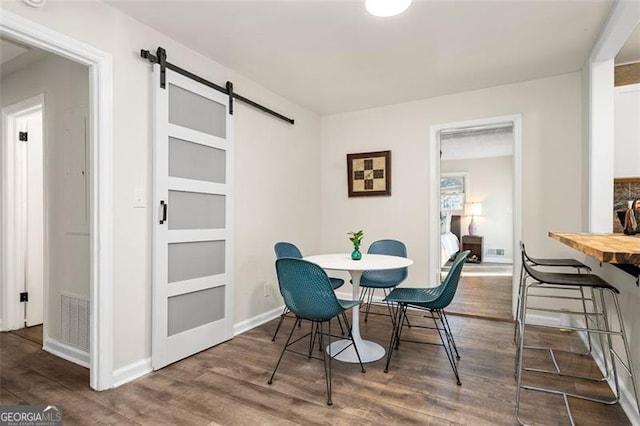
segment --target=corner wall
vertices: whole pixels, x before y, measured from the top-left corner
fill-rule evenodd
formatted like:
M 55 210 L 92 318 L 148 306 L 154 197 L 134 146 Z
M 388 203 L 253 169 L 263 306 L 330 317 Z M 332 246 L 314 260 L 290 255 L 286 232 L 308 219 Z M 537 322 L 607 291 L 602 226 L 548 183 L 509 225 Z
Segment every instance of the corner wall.
M 531 252 L 561 257 L 573 254 L 571 250 L 551 240 L 546 233 L 553 230 L 576 231 L 581 230 L 582 190 L 582 101 L 580 72 L 368 110 L 322 117 L 322 250 L 328 252 L 349 250 L 346 232 L 356 229 L 364 229 L 364 248 L 379 238 L 395 238 L 403 240 L 407 245 L 409 255 L 415 262 L 409 270 L 408 286 L 430 286 L 429 256 L 439 256 L 429 253 L 429 240 L 440 235 L 429 235 L 429 215 L 440 206 L 429 206 L 428 166 L 429 162 L 429 129 L 431 125 L 522 113 L 523 238 Z M 392 196 L 347 198 L 346 153 L 392 150 Z

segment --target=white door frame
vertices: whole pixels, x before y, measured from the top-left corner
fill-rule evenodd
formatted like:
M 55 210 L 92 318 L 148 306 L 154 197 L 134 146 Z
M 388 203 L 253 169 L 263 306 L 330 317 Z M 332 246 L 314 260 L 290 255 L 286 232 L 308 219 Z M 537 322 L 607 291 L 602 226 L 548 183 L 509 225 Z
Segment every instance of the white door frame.
M 90 248 L 90 385 L 93 389 L 102 390 L 112 387 L 113 381 L 113 357 L 112 246 L 112 91 L 112 58 L 110 54 L 0 8 L 0 34 L 6 35 L 18 41 L 50 52 L 89 67 L 90 97 L 90 131 L 89 138 L 90 186 L 89 210 Z M 2 250 L 2 263 L 5 264 L 6 251 Z
M 19 293 L 23 290 L 24 286 L 18 286 L 19 282 L 24 283 L 24 258 L 15 255 L 23 246 L 22 235 L 18 235 L 17 231 L 23 228 L 23 219 L 26 212 L 16 209 L 3 207 L 2 214 L 2 240 L 0 252 L 4 254 L 2 261 L 2 277 L 0 290 L 2 294 L 2 330 L 10 330 L 23 328 L 25 319 L 24 310 L 20 310 Z M 8 106 L 2 109 L 2 144 L 0 148 L 2 163 L 2 206 L 11 206 L 18 207 L 24 200 L 15 185 L 17 175 L 19 171 L 16 167 L 15 141 L 16 133 L 16 121 L 18 117 L 38 110 L 42 110 L 42 128 L 44 140 L 44 109 L 45 99 L 43 93 Z M 45 261 L 44 270 L 47 271 L 47 245 L 43 244 Z M 45 277 L 43 297 L 46 301 L 47 287 L 46 272 Z M 48 305 L 44 304 L 44 318 L 46 318 Z M 45 208 L 44 217 L 47 224 L 47 213 Z M 42 238 L 46 241 L 46 235 Z
M 439 216 L 440 208 L 440 132 L 445 129 L 473 127 L 506 123 L 512 123 L 514 139 L 513 160 L 513 248 L 512 313 L 515 315 L 519 282 L 519 276 L 516 272 L 520 268 L 519 243 L 522 237 L 522 117 L 520 113 L 511 115 L 499 116 L 460 122 L 447 123 L 430 126 L 429 153 L 429 198 L 430 202 L 429 215 L 430 246 L 429 267 L 430 274 L 439 282 L 441 269 L 440 262 L 440 220 Z

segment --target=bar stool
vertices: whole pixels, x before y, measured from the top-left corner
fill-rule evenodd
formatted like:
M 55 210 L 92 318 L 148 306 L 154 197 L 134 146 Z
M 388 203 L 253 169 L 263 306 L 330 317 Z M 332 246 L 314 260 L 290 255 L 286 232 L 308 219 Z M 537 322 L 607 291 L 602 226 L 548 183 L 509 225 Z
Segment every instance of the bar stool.
M 532 258 L 526 252 L 524 243 L 520 240 L 520 248 L 522 256 L 522 263 L 520 273 L 520 285 L 518 291 L 516 314 L 516 319 L 518 319 L 520 310 L 522 289 L 526 278 L 524 264 L 527 263 L 534 266 L 554 267 L 567 268 L 574 268 L 579 274 L 583 271 L 588 274 L 592 271 L 590 267 L 575 259 L 569 258 Z M 517 320 L 514 325 L 514 342 L 517 342 L 518 325 Z M 592 347 L 590 337 L 588 347 L 590 353 L 592 348 Z M 595 299 L 592 293 L 592 302 L 595 303 Z M 586 313 L 586 303 L 584 309 Z
M 520 335 L 516 356 L 516 379 L 517 383 L 516 400 L 516 417 L 520 424 L 524 424 L 519 415 L 521 389 L 550 393 L 563 396 L 567 412 L 572 425 L 574 423 L 568 401 L 568 396 L 606 404 L 616 404 L 620 398 L 620 390 L 618 374 L 618 366 L 622 367 L 631 378 L 636 404 L 640 408 L 640 401 L 633 371 L 632 360 L 617 297 L 620 291 L 596 275 L 592 274 L 575 274 L 542 272 L 533 268 L 529 263 L 522 261 L 526 274 L 522 290 L 521 307 L 517 321 Z M 554 351 L 584 356 L 585 354 L 551 348 L 552 347 L 525 346 L 525 336 L 527 325 L 535 325 L 526 323 L 527 311 L 549 312 L 596 318 L 596 327 L 590 327 L 586 322 L 584 327 L 563 325 L 558 326 L 534 324 L 539 327 L 579 331 L 606 336 L 607 348 L 602 347 L 606 373 L 604 378 L 590 377 L 563 372 L 558 365 Z M 522 384 L 522 371 L 529 371 L 586 380 L 600 381 L 612 378 L 615 386 L 613 399 L 604 399 L 547 388 L 531 386 Z M 582 300 L 583 311 L 570 311 L 541 307 L 532 307 L 527 305 L 530 288 L 552 289 L 559 294 L 548 294 L 543 297 L 568 300 Z M 527 349 L 548 351 L 555 368 L 551 370 L 529 368 L 523 367 L 523 354 Z M 605 301 L 605 294 L 610 295 L 613 300 L 619 325 L 619 330 L 612 330 L 610 326 Z M 584 289 L 591 289 L 593 294 L 598 291 L 600 303 L 594 303 L 594 312 L 587 312 L 585 308 Z M 612 337 L 621 337 L 625 352 L 626 364 L 612 345 Z M 580 296 L 564 296 L 561 291 L 578 292 Z M 607 360 L 610 356 L 611 366 L 610 371 Z M 532 278 L 528 283 L 526 278 Z M 598 310 L 598 304 L 602 309 Z

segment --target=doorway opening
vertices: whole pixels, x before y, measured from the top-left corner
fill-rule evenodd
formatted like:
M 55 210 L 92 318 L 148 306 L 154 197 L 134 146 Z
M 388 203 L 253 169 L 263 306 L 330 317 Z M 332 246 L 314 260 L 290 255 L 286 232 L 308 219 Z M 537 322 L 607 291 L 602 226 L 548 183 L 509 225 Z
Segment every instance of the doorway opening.
M 519 270 L 518 243 L 521 237 L 521 115 L 511 115 L 432 126 L 430 152 L 432 161 L 430 179 L 431 199 L 430 227 L 432 236 L 430 263 L 431 269 L 439 280 L 446 274 L 451 257 L 461 250 L 470 250 L 470 261 L 464 267 L 459 291 L 450 309 L 458 314 L 510 321 L 514 318 L 514 305 L 517 292 L 517 274 L 513 272 Z
M 85 68 L 88 95 L 84 105 L 86 113 L 82 131 L 86 136 L 83 152 L 87 155 L 81 159 L 87 165 L 84 178 L 75 179 L 76 183 L 84 181 L 85 189 L 84 211 L 87 221 L 85 225 L 87 245 L 85 250 L 89 260 L 84 263 L 88 279 L 83 283 L 89 287 L 83 307 L 71 300 L 69 312 L 71 316 L 82 315 L 82 308 L 86 307 L 87 339 L 89 350 L 78 354 L 70 345 L 51 347 L 49 351 L 63 358 L 68 357 L 89 368 L 90 385 L 93 389 L 102 390 L 113 386 L 112 288 L 112 174 L 111 166 L 112 152 L 112 58 L 109 54 L 5 10 L 0 10 L 0 38 L 12 40 L 24 50 L 38 49 L 52 56 Z M 2 178 L 2 187 L 0 255 L 1 268 L 0 287 L 5 292 L 8 280 L 7 265 L 13 264 L 12 251 L 8 249 L 6 236 L 14 229 L 7 223 L 7 213 L 13 205 L 7 202 L 7 157 L 2 153 L 0 162 Z M 44 130 L 44 157 L 49 156 L 47 141 L 50 131 L 47 120 L 54 109 L 49 107 L 49 91 L 26 86 L 37 93 L 46 92 L 46 112 Z M 64 295 L 61 291 L 56 298 L 44 294 L 44 314 L 53 307 L 63 311 Z M 54 201 L 63 205 L 67 200 L 48 197 L 47 160 L 44 164 L 45 186 L 45 205 Z M 3 318 L 7 315 L 7 297 L 3 293 L 0 313 L 2 330 L 7 328 Z M 45 254 L 45 294 L 47 290 L 47 268 L 53 268 L 54 262 L 47 263 Z M 7 91 L 3 90 L 2 102 L 15 103 L 20 99 L 8 100 Z M 45 209 L 45 228 L 52 222 L 46 218 L 47 209 Z M 74 290 L 69 288 L 66 296 L 74 296 Z M 51 229 L 45 229 L 44 236 L 52 235 Z M 8 58 L 3 48 L 2 60 Z M 64 322 L 64 315 L 59 315 L 59 320 Z M 73 285 L 73 280 L 67 280 L 67 284 Z M 22 99 L 32 95 L 23 94 Z M 43 322 L 47 328 L 47 317 Z M 57 98 L 64 99 L 65 93 Z M 61 255 L 66 254 L 62 248 Z M 79 359 L 83 353 L 85 358 Z

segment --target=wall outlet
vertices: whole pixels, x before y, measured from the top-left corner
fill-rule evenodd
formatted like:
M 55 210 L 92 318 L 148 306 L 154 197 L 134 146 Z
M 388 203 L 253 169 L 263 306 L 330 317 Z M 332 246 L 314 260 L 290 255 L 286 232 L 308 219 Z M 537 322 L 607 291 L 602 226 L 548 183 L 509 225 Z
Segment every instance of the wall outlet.
M 271 288 L 269 283 L 267 282 L 265 282 L 263 286 L 264 296 L 264 297 L 268 297 L 270 296 Z

